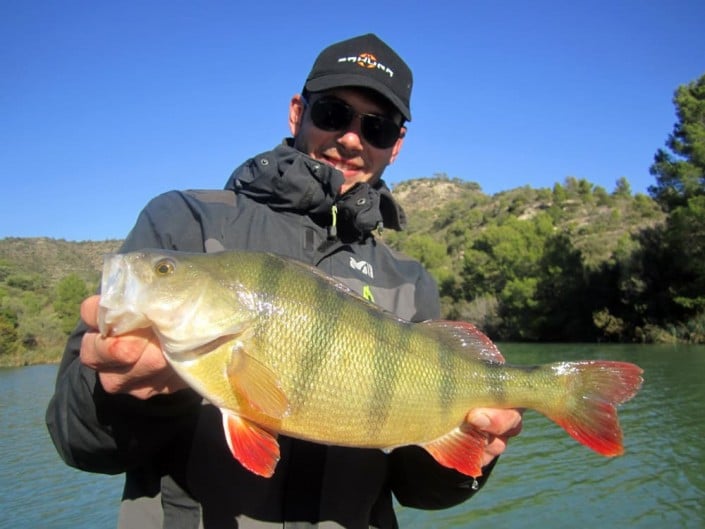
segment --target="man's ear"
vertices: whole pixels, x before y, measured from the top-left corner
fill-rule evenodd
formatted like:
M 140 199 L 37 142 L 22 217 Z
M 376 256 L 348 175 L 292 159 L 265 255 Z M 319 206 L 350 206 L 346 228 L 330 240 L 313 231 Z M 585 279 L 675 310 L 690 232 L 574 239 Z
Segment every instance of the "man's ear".
M 300 94 L 296 94 L 291 99 L 289 109 L 289 124 L 291 136 L 296 137 L 302 125 L 305 109 L 304 100 Z
M 399 138 L 396 142 L 392 148 L 392 155 L 391 153 L 389 164 L 393 163 L 400 152 L 406 135 L 407 131 L 406 127 L 402 127 Z

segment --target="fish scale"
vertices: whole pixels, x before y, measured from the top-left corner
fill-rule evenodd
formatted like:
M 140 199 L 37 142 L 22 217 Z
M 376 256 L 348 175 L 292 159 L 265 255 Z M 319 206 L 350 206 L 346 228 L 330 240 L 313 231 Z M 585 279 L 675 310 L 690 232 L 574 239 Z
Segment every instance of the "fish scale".
M 142 327 L 151 327 L 160 339 L 165 356 L 180 376 L 222 412 L 225 437 L 234 457 L 255 473 L 270 477 L 280 454 L 276 437 L 279 433 L 321 443 L 388 450 L 413 443 L 423 447 L 440 463 L 471 476 L 480 475 L 485 436 L 465 422 L 468 411 L 476 407 L 519 407 L 536 409 L 565 428 L 577 440 L 606 456 L 622 454 L 623 446 L 615 407 L 635 395 L 642 383 L 641 369 L 632 364 L 608 361 L 560 363 L 543 366 L 508 366 L 494 344 L 471 324 L 460 322 L 409 323 L 381 310 L 313 267 L 269 254 L 250 252 L 228 252 L 200 254 L 153 250 L 105 257 L 99 324 L 105 335 L 123 334 Z

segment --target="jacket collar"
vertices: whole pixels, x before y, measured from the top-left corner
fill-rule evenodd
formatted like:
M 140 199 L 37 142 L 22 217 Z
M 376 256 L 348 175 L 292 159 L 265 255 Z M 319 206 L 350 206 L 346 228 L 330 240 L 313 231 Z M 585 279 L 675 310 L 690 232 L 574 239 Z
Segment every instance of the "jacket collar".
M 381 180 L 374 185 L 358 184 L 341 196 L 338 192 L 344 181 L 342 173 L 330 166 L 313 159 L 291 146 L 293 140 L 287 139 L 284 143 L 267 152 L 258 155 L 248 160 L 234 171 L 226 184 L 225 188 L 247 196 L 259 202 L 265 203 L 274 210 L 291 211 L 309 214 L 313 217 L 330 216 L 334 205 L 337 209 L 338 225 L 343 233 L 357 232 L 359 236 L 367 236 L 373 229 L 384 227 L 402 231 L 406 224 L 406 216 L 400 205 L 395 201 L 385 183 Z

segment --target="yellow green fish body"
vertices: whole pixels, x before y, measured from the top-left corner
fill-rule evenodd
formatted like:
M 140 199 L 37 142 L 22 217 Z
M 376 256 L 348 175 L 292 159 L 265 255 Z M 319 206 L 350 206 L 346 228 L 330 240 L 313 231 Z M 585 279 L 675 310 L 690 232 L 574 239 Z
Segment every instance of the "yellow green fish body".
M 442 464 L 478 477 L 484 437 L 464 422 L 469 410 L 476 407 L 518 407 L 536 409 L 565 427 L 572 436 L 606 456 L 622 452 L 621 435 L 614 406 L 634 396 L 641 383 L 641 370 L 632 364 L 612 362 L 576 362 L 523 367 L 506 365 L 493 343 L 470 324 L 444 321 L 413 324 L 380 310 L 312 267 L 269 254 L 249 252 L 224 252 L 216 254 L 190 254 L 159 250 L 107 256 L 104 268 L 100 318 L 102 332 L 118 336 L 139 327 L 152 327 L 159 337 L 167 359 L 184 380 L 223 412 L 225 434 L 233 454 L 249 469 L 261 475 L 272 475 L 278 458 L 277 433 L 323 443 L 388 450 L 411 443 L 424 447 Z

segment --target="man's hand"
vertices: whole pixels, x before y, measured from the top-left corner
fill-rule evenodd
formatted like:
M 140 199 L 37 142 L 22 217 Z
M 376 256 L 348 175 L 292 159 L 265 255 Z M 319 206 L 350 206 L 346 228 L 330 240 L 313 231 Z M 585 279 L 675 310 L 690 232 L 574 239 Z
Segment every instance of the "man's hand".
M 499 409 L 477 408 L 470 411 L 467 417 L 467 422 L 479 430 L 486 434 L 488 438 L 483 455 L 482 466 L 485 466 L 506 450 L 508 439 L 519 434 L 522 427 L 522 410 L 512 409 Z
M 81 362 L 97 372 L 104 390 L 108 393 L 125 393 L 141 399 L 146 399 L 155 395 L 171 393 L 187 387 L 167 362 L 161 350 L 158 340 L 151 329 L 142 329 L 121 336 L 103 338 L 97 330 L 97 319 L 100 297 L 96 295 L 85 299 L 81 305 L 81 318 L 92 330 L 85 333 L 82 340 L 80 355 Z

